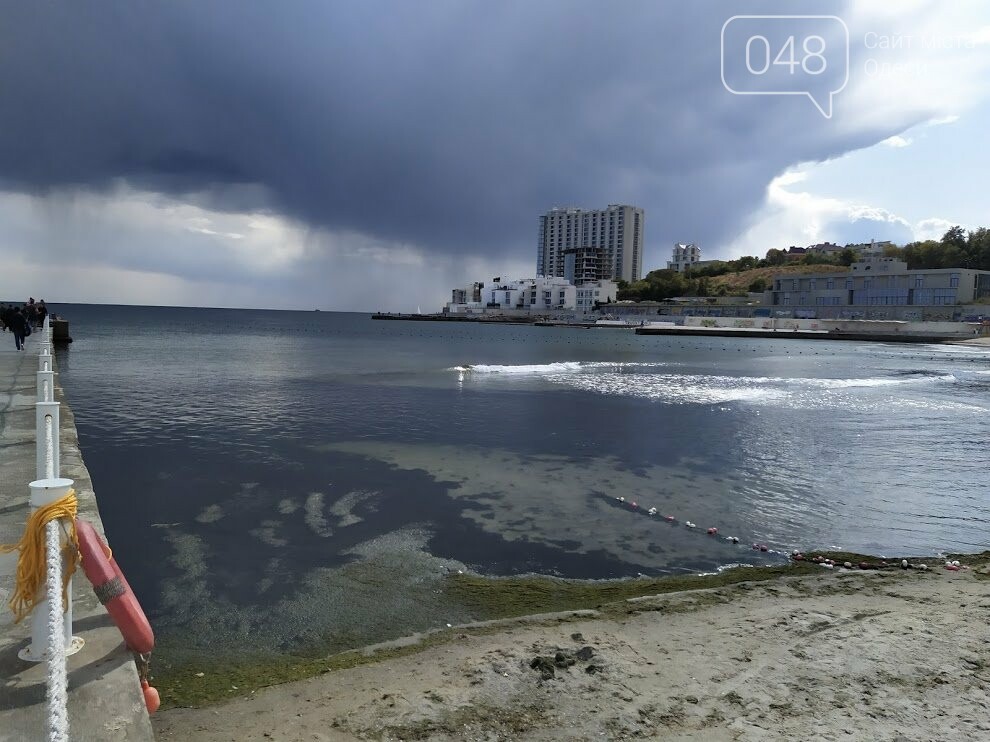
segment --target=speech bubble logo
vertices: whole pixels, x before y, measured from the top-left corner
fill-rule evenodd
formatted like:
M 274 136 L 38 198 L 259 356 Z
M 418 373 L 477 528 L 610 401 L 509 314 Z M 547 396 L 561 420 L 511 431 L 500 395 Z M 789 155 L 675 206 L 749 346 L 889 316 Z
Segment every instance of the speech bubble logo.
M 729 18 L 723 25 L 721 33 L 721 78 L 726 91 L 736 95 L 790 95 L 807 96 L 826 119 L 832 117 L 833 97 L 847 86 L 849 74 L 849 30 L 842 18 L 829 15 L 737 15 Z

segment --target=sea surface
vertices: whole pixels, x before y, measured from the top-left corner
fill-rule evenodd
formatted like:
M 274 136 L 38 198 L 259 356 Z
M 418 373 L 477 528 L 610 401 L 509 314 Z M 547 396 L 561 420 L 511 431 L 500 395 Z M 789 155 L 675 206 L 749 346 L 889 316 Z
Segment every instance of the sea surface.
M 219 652 L 304 652 L 311 647 L 351 647 L 476 617 L 439 596 L 446 573 L 459 570 L 491 575 L 537 574 L 598 579 L 718 570 L 730 564 L 781 562 L 792 549 L 845 549 L 884 555 L 990 549 L 990 353 L 980 348 L 765 339 L 641 337 L 624 330 L 370 320 L 368 314 L 63 305 L 75 343 L 57 353 L 61 381 L 71 405 L 111 546 L 163 641 Z

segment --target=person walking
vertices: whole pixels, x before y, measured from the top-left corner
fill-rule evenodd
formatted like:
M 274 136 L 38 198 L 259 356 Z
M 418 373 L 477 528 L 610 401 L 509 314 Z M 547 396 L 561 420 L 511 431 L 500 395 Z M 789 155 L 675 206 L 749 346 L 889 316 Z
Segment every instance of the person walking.
M 27 320 L 19 307 L 15 307 L 8 318 L 8 325 L 14 334 L 16 349 L 19 351 L 24 350 L 25 338 L 27 331 Z

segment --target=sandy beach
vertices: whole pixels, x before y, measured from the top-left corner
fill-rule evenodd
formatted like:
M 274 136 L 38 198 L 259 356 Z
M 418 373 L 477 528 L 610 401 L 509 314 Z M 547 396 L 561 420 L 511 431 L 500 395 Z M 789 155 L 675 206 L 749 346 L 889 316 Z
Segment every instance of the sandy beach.
M 158 740 L 613 740 L 645 738 L 672 740 L 969 740 L 990 737 L 990 630 L 985 619 L 990 605 L 990 581 L 981 562 L 959 572 L 945 571 L 938 560 L 929 560 L 931 570 L 839 571 L 621 601 L 597 609 L 504 622 L 495 627 L 453 627 L 447 640 L 416 653 L 266 688 L 221 705 L 167 710 L 153 718 Z

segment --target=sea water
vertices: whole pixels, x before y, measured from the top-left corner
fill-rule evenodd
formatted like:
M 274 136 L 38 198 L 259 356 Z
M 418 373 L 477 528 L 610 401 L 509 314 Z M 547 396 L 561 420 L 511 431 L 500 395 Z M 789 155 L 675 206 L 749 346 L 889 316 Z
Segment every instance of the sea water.
M 202 648 L 301 651 L 311 645 L 352 646 L 475 617 L 442 599 L 443 576 L 456 569 L 490 575 L 536 574 L 597 579 L 715 570 L 727 565 L 779 561 L 793 549 L 844 549 L 880 555 L 989 549 L 990 352 L 972 347 L 740 338 L 637 336 L 628 330 L 551 328 L 493 324 L 381 321 L 360 314 L 63 305 L 75 342 L 56 359 L 111 544 L 163 641 L 180 637 Z

